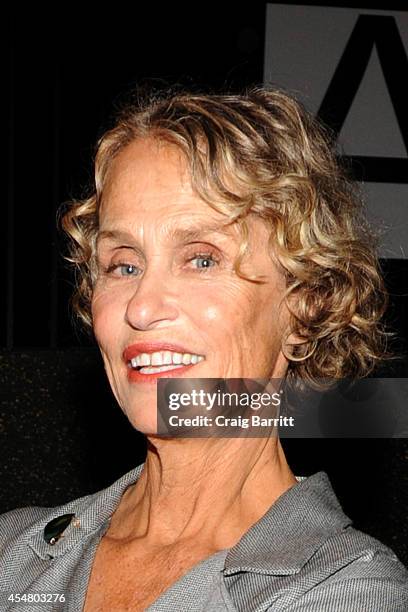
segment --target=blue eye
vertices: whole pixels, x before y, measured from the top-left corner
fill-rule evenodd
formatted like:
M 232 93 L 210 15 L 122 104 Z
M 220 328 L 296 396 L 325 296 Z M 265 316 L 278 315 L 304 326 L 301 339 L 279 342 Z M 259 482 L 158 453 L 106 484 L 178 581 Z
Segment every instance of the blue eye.
M 140 269 L 136 266 L 132 264 L 124 263 L 115 263 L 106 268 L 106 273 L 111 274 L 115 276 L 121 276 L 125 277 L 136 276 L 138 275 Z
M 216 263 L 211 254 L 197 254 L 189 261 L 200 261 L 205 265 L 198 266 L 199 271 L 204 271 L 211 267 L 213 267 Z
M 118 267 L 122 276 L 130 276 L 135 275 L 135 271 L 137 270 L 137 267 L 131 264 L 120 264 Z

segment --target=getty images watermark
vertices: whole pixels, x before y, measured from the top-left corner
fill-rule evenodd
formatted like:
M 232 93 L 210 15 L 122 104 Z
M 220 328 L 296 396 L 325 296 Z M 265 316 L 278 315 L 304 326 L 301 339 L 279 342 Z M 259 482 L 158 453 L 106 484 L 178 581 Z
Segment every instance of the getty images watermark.
M 315 381 L 314 387 L 278 379 L 210 379 L 164 378 L 158 380 L 157 393 L 157 413 L 158 435 L 181 437 L 268 437 L 272 435 L 295 438 L 408 438 L 408 378 L 368 378 L 357 381 L 345 379 Z
M 294 416 L 280 415 L 283 390 L 277 386 L 278 381 L 245 379 L 169 379 L 159 381 L 158 392 L 158 433 L 182 437 L 240 437 L 245 434 L 254 437 L 269 435 L 279 427 L 294 427 Z

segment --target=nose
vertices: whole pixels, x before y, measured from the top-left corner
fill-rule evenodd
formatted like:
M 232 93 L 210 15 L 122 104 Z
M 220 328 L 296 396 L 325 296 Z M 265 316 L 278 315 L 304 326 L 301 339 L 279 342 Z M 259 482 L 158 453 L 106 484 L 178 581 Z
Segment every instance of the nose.
M 172 286 L 170 274 L 160 274 L 157 269 L 145 270 L 143 277 L 139 281 L 137 287 L 129 299 L 126 309 L 125 316 L 126 322 L 133 328 L 137 330 L 144 331 L 157 328 L 164 327 L 170 322 L 176 320 L 179 313 L 177 295 Z

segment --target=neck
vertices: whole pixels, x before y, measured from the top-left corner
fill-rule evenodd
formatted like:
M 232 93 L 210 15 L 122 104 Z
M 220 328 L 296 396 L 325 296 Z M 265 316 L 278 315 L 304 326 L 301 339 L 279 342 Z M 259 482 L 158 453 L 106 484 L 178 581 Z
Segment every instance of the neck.
M 297 482 L 290 469 L 279 441 L 276 437 L 236 439 L 164 439 L 149 436 L 146 462 L 139 480 L 126 491 L 117 510 L 111 520 L 110 537 L 128 542 L 142 539 L 152 545 L 170 545 L 183 542 L 202 543 L 216 551 L 233 546 L 250 527 L 261 518 L 278 497 Z

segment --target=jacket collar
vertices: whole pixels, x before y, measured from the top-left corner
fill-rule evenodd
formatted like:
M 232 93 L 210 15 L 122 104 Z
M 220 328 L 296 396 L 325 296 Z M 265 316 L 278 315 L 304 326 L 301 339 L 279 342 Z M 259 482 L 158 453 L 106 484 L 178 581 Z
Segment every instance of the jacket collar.
M 267 574 L 284 575 L 298 573 L 308 560 L 327 539 L 351 524 L 351 520 L 345 515 L 332 488 L 327 474 L 321 471 L 300 481 L 280 496 L 263 517 L 248 530 L 235 546 L 231 548 L 226 558 L 224 574 L 231 575 L 238 572 L 245 571 Z
M 331 536 L 352 523 L 343 512 L 331 486 L 328 476 L 323 472 L 319 472 L 309 477 L 303 479 L 279 497 L 263 517 L 246 532 L 236 545 L 229 550 L 224 567 L 224 575 L 230 575 L 242 571 L 281 575 L 297 573 L 320 546 Z M 63 506 L 46 509 L 43 518 L 30 529 L 28 535 L 28 545 L 43 559 L 60 557 L 91 534 L 102 529 L 107 530 L 110 517 L 116 508 L 126 488 L 138 479 L 145 464 L 141 464 L 127 473 L 107 488 L 94 494 L 74 500 Z M 75 513 L 75 518 L 64 532 L 63 536 L 52 546 L 44 540 L 44 528 L 50 520 L 67 513 Z

